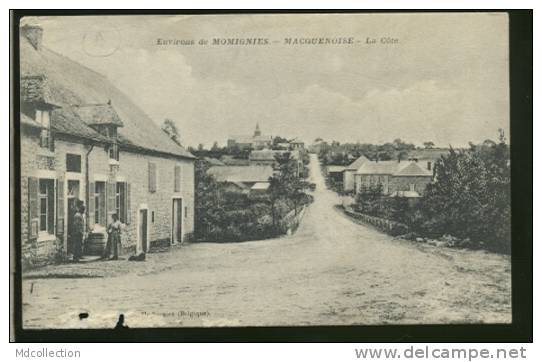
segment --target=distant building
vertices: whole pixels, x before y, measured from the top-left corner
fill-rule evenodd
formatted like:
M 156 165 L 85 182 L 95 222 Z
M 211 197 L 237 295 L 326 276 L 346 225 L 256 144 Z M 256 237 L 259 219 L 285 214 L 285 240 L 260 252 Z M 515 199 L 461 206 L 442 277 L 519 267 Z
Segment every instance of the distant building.
M 266 135 L 262 135 L 261 131 L 258 124 L 257 124 L 253 135 L 242 135 L 230 136 L 227 141 L 227 145 L 229 148 L 250 149 L 261 149 L 271 147 L 273 142 L 273 137 Z
M 299 138 L 294 138 L 288 142 L 291 150 L 304 150 L 304 142 L 298 139 Z
M 335 165 L 329 165 L 327 166 L 326 167 L 326 172 L 329 178 L 336 182 L 342 182 L 343 180 L 343 175 L 345 168 L 345 166 Z
M 219 161 L 223 163 L 224 165 L 229 166 L 247 166 L 249 165 L 249 161 L 248 159 L 238 158 L 233 157 L 235 156 L 229 155 L 222 155 Z
M 209 165 L 210 166 L 225 166 L 225 163 L 218 159 L 210 157 L 203 157 L 202 161 Z
M 267 165 L 272 167 L 275 169 L 278 165 L 277 156 L 285 155 L 286 154 L 290 154 L 290 157 L 296 162 L 297 168 L 297 174 L 300 175 L 303 170 L 303 161 L 301 155 L 301 150 L 274 150 L 265 149 L 261 150 L 254 150 L 250 152 L 249 159 L 249 165 Z
M 350 191 L 354 191 L 355 187 L 355 183 L 354 176 L 357 170 L 365 163 L 371 161 L 362 155 L 349 165 L 344 168 L 343 177 L 343 187 L 344 191 L 348 192 Z
M 319 154 L 322 150 L 326 150 L 330 148 L 330 145 L 326 142 L 322 140 L 318 140 L 320 141 L 316 141 L 308 147 L 308 150 L 310 153 L 314 153 Z
M 368 187 L 381 185 L 383 194 L 391 196 L 420 197 L 425 191 L 426 187 L 432 180 L 432 172 L 413 161 L 404 161 L 400 162 L 395 160 L 393 161 L 374 161 L 364 162 L 362 166 L 357 170 L 354 176 L 356 194 L 360 191 L 362 187 Z
M 277 143 L 273 146 L 282 150 L 298 150 L 302 152 L 304 152 L 305 151 L 304 142 L 298 139 L 299 138 L 294 138 L 294 139 L 283 142 Z
M 426 149 L 418 149 L 408 152 L 408 160 L 416 162 L 422 167 L 423 167 L 429 171 L 433 171 L 435 163 L 443 156 L 449 154 L 449 149 L 445 148 L 430 148 Z
M 214 166 L 208 169 L 207 173 L 213 176 L 218 182 L 223 183 L 227 191 L 234 192 L 248 193 L 261 192 L 265 192 L 269 186 L 269 178 L 273 176 L 273 168 L 270 166 L 253 166 Z

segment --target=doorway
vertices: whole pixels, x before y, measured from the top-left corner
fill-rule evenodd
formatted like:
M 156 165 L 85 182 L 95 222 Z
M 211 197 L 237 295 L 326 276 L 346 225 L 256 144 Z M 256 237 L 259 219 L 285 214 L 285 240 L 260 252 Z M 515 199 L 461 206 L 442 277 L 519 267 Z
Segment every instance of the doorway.
M 139 233 L 138 231 L 139 237 L 139 247 L 142 252 L 146 253 L 148 250 L 148 209 L 140 209 L 139 212 L 139 223 L 138 227 Z
M 174 244 L 182 242 L 182 199 L 178 198 L 172 200 L 172 244 Z
M 80 191 L 80 184 L 79 180 L 68 180 L 67 184 L 67 237 L 66 252 L 69 254 L 73 254 L 74 240 L 74 217 L 78 207 Z

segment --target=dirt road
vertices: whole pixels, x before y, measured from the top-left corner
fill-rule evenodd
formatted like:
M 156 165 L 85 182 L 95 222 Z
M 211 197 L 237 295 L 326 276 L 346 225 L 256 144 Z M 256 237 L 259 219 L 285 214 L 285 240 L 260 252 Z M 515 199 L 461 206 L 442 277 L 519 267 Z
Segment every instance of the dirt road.
M 149 254 L 147 262 L 139 263 L 124 261 L 91 263 L 85 266 L 73 265 L 49 268 L 77 268 L 90 273 L 101 270 L 112 276 L 97 278 L 58 278 L 40 279 L 24 278 L 23 283 L 23 318 L 26 328 L 78 328 L 113 327 L 120 312 L 125 314 L 127 324 L 132 327 L 173 326 L 220 326 L 307 325 L 441 323 L 506 323 L 511 321 L 511 295 L 510 262 L 508 257 L 479 251 L 457 250 L 418 244 L 394 238 L 370 228 L 354 223 L 333 207 L 340 202 L 336 194 L 326 189 L 316 156 L 311 154 L 311 178 L 317 185 L 314 202 L 308 209 L 296 234 L 278 239 L 230 244 L 191 244 L 165 253 Z M 82 312 L 89 312 L 89 318 L 80 321 L 78 315 Z

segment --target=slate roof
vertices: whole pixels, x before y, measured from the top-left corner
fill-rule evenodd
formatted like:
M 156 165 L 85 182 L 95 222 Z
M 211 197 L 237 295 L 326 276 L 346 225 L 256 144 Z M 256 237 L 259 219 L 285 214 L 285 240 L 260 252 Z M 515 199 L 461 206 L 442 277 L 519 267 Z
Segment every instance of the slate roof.
M 268 182 L 257 182 L 250 188 L 253 190 L 266 190 L 270 187 L 270 183 Z
M 277 155 L 281 155 L 286 153 L 290 153 L 292 159 L 296 159 L 300 158 L 298 152 L 291 151 L 285 150 L 252 150 L 249 156 L 249 159 L 253 161 L 274 161 L 276 160 L 275 156 Z
M 24 102 L 33 103 L 41 103 L 54 105 L 52 93 L 46 82 L 46 77 L 42 74 L 35 74 L 33 75 L 25 75 L 21 76 L 20 83 L 21 100 Z
M 242 159 L 234 158 L 233 156 L 229 155 L 225 155 L 221 156 L 220 161 L 226 165 L 231 166 L 245 166 L 249 164 L 249 160 L 247 159 Z
M 432 172 L 423 167 L 420 164 L 413 162 L 404 167 L 400 168 L 394 175 L 395 176 L 432 176 L 433 174 Z
M 26 76 L 44 75 L 47 80 L 47 84 L 51 92 L 48 96 L 51 103 L 64 107 L 93 104 L 105 104 L 110 100 L 119 118 L 125 125 L 118 130 L 119 143 L 139 151 L 153 151 L 174 156 L 194 159 L 195 157 L 174 142 L 161 130 L 159 126 L 123 93 L 118 89 L 104 76 L 82 65 L 43 46 L 37 51 L 25 37 L 21 35 L 20 42 L 20 71 L 22 78 Z M 51 125 L 66 130 L 71 127 L 65 124 L 58 126 L 53 119 Z M 81 123 L 69 131 L 75 132 L 84 128 Z M 80 136 L 87 135 L 88 128 L 74 136 Z M 73 122 L 78 122 L 75 118 Z
M 203 160 L 208 163 L 212 166 L 225 166 L 225 162 L 224 164 L 221 160 L 215 158 L 209 157 L 204 157 Z
M 107 124 L 114 125 L 119 127 L 123 127 L 123 123 L 112 105 L 108 103 L 104 104 L 77 105 L 73 107 L 74 109 L 85 123 L 89 125 L 100 125 Z
M 228 140 L 232 140 L 236 142 L 236 143 L 245 144 L 251 144 L 255 142 L 271 142 L 273 137 L 272 136 L 262 135 L 258 136 L 248 135 L 233 135 L 228 137 Z
M 420 149 L 414 150 L 408 153 L 408 159 L 429 160 L 436 160 L 440 158 L 441 156 L 446 155 L 449 153 L 449 149 L 439 148 L 435 148 L 431 149 Z
M 214 166 L 208 169 L 208 173 L 216 178 L 217 181 L 222 182 L 262 182 L 268 182 L 269 178 L 273 175 L 273 170 L 271 166 L 266 166 L 253 165 L 249 166 Z
M 21 112 L 20 114 L 20 118 L 21 124 L 37 128 L 42 128 L 44 127 L 33 119 Z
M 103 143 L 110 143 L 111 141 L 109 138 L 97 132 L 83 121 L 73 107 L 65 107 L 61 108 L 55 109 L 51 112 L 51 128 L 58 133 L 79 137 L 90 140 Z
M 392 175 L 397 172 L 398 168 L 405 165 L 407 163 L 403 162 L 402 164 L 397 161 L 394 160 L 390 161 L 382 161 L 376 162 L 374 161 L 365 163 L 358 169 L 357 174 L 375 174 Z
M 399 162 L 394 160 L 392 161 L 381 161 L 377 162 L 373 161 L 365 162 L 358 170 L 355 174 L 368 175 L 382 175 L 405 176 L 432 176 L 432 172 L 425 169 L 415 162 Z
M 369 158 L 368 160 L 364 155 L 362 155 L 344 169 L 346 170 L 357 170 L 366 162 L 370 162 Z
M 345 166 L 335 165 L 327 165 L 326 168 L 328 173 L 339 173 L 344 171 L 345 170 Z

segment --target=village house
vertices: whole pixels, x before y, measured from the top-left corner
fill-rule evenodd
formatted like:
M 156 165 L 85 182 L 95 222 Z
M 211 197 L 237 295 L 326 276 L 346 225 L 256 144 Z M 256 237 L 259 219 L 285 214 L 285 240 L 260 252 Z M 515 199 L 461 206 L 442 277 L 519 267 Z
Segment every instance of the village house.
M 227 148 L 252 149 L 257 149 L 255 150 L 271 147 L 273 142 L 273 136 L 263 135 L 262 134 L 258 123 L 253 134 L 254 135 L 240 135 L 232 136 L 228 137 L 227 144 Z
M 328 177 L 335 182 L 343 182 L 343 176 L 345 169 L 346 166 L 336 165 L 327 165 L 326 168 L 326 172 Z
M 253 150 L 249 155 L 249 165 L 267 165 L 272 167 L 276 169 L 278 165 L 277 157 L 280 157 L 289 154 L 291 158 L 295 161 L 297 169 L 296 173 L 299 177 L 303 171 L 303 161 L 301 157 L 301 150 L 298 149 L 290 151 L 284 150 L 273 150 L 266 149 L 262 150 Z
M 349 165 L 344 168 L 343 174 L 343 188 L 345 192 L 349 192 L 354 191 L 355 187 L 355 183 L 354 176 L 357 170 L 366 162 L 371 162 L 364 156 L 362 155 Z
M 400 161 L 395 160 L 391 161 L 374 161 L 364 162 L 354 175 L 356 193 L 359 193 L 362 188 L 368 188 L 374 186 L 381 185 L 383 194 L 391 196 L 413 197 L 413 198 L 422 196 L 427 185 L 432 181 L 433 173 L 414 161 Z
M 112 214 L 116 213 L 125 225 L 122 235 L 123 252 L 147 252 L 153 242 L 179 243 L 190 238 L 194 229 L 194 157 L 182 147 L 173 142 L 142 110 L 103 76 L 42 46 L 42 28 L 35 25 L 21 26 L 20 53 L 20 123 L 21 199 L 20 210 L 22 231 L 21 236 L 22 255 L 24 264 L 37 264 L 68 256 L 73 252 L 72 227 L 73 217 L 78 203 L 83 202 L 87 208 L 86 220 L 92 236 L 101 235 L 91 252 L 97 252 L 103 244 L 103 234 Z
M 268 165 L 252 165 L 250 166 L 216 166 L 210 167 L 207 171 L 208 174 L 213 176 L 216 180 L 224 185 L 225 190 L 229 192 L 252 193 L 259 193 L 267 191 L 269 187 L 269 180 L 273 175 L 274 172 L 272 167 Z
M 423 149 L 417 149 L 409 152 L 407 157 L 409 161 L 413 161 L 418 163 L 429 171 L 433 171 L 435 163 L 443 156 L 446 156 L 450 150 L 445 148 L 427 148 Z

